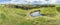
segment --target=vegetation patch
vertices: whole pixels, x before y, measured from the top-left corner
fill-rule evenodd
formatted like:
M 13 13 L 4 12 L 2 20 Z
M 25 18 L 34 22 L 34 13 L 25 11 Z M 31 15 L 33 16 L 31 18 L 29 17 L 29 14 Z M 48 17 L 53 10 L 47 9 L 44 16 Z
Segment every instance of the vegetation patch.
M 56 10 L 55 10 L 56 7 L 53 6 L 53 8 L 52 7 L 44 6 L 42 8 L 40 5 L 34 5 L 33 8 L 32 8 L 32 6 L 27 6 L 26 4 L 25 6 L 22 6 L 22 8 L 18 9 L 18 7 L 13 7 L 11 6 L 11 9 L 7 9 L 5 7 L 4 8 L 0 6 L 0 9 L 2 9 L 2 10 L 0 10 L 1 13 L 0 13 L 0 21 L 1 23 L 0 23 L 0 25 L 59 25 L 60 24 L 60 19 L 59 16 L 60 16 L 60 13 L 58 13 L 58 15 L 56 16 Z M 40 10 L 41 15 L 44 15 L 44 16 L 38 17 L 37 15 L 36 18 L 33 18 L 29 16 L 29 12 L 30 12 L 30 10 L 34 12 L 35 10 Z M 22 9 L 23 7 L 26 7 L 27 8 L 27 7 L 30 8 L 31 7 L 32 9 L 29 10 L 27 9 L 27 10 Z M 20 7 L 21 5 L 20 6 L 18 5 Z M 2 22 L 1 22 L 2 19 Z M 8 8 L 9 8 L 9 7 Z M 33 8 L 34 8 L 34 9 Z M 28 16 L 27 15 L 28 15 Z M 7 18 L 7 19 L 6 19 Z M 6 19 L 6 20 L 5 20 Z M 5 21 L 4 20 L 5 20 Z
M 25 14 L 21 13 L 15 13 L 21 16 L 27 16 Z
M 59 13 L 60 11 L 60 7 L 56 7 L 56 9 Z
M 0 18 L 4 20 L 5 18 L 6 20 L 6 15 L 2 13 L 0 15 L 1 17 Z

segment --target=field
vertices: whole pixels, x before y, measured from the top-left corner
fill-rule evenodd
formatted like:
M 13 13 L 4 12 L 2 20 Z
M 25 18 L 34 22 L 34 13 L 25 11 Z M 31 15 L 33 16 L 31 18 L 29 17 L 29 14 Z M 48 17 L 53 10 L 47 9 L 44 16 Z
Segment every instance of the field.
M 0 6 L 0 25 L 60 25 L 60 13 L 58 8 L 58 10 L 58 12 L 56 7 L 51 8 L 49 7 L 44 8 L 46 7 L 40 8 L 38 8 L 29 10 L 25 10 L 18 8 L 20 9 L 16 8 L 6 8 L 2 6 Z M 44 14 L 49 14 L 46 16 L 42 16 L 36 17 L 32 17 L 28 14 L 32 11 L 36 11 L 34 10 L 41 10 L 41 13 Z M 50 14 L 52 15 L 49 15 Z

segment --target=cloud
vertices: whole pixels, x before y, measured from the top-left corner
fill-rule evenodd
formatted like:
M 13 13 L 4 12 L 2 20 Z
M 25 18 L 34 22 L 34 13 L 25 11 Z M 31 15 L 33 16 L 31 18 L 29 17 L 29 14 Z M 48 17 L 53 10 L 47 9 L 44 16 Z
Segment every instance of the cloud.
M 56 0 L 58 1 L 55 3 L 60 4 L 60 0 Z
M 35 4 L 55 4 L 56 2 L 56 0 L 47 0 L 49 1 L 43 0 L 12 0 L 11 3 L 23 4 L 26 4 L 24 3 L 28 4 L 27 3 L 33 4 L 37 3 Z M 17 2 L 16 3 L 16 1 L 17 1 Z
M 14 4 L 53 4 L 60 3 L 60 0 L 9 0 L 11 1 L 5 0 L 5 2 L 3 1 L 1 1 L 7 4 L 9 3 Z
M 42 1 L 43 4 L 52 4 L 56 3 L 56 0 L 39 0 Z

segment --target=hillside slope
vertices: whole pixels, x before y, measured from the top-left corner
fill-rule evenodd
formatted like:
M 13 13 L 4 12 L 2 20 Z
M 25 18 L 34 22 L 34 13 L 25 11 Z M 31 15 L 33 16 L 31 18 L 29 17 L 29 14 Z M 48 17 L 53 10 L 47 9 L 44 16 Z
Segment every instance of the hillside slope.
M 42 8 L 29 10 L 25 10 L 14 8 L 5 8 L 1 6 L 0 7 L 0 25 L 60 25 L 60 15 L 59 17 L 60 13 L 58 12 L 57 12 L 55 7 L 53 8 Z M 56 14 L 56 16 L 51 15 L 53 16 L 48 15 L 50 16 L 42 16 L 36 17 L 32 17 L 28 14 L 32 11 L 36 11 L 34 10 L 41 10 L 41 13 L 44 14 Z

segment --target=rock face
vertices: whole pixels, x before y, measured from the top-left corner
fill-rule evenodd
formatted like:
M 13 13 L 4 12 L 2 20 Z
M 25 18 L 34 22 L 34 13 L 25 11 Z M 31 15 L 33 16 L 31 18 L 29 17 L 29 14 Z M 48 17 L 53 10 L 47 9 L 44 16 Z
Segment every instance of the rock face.
M 34 17 L 39 16 L 43 16 L 40 14 L 40 10 L 36 10 L 36 11 L 30 13 L 31 16 Z

